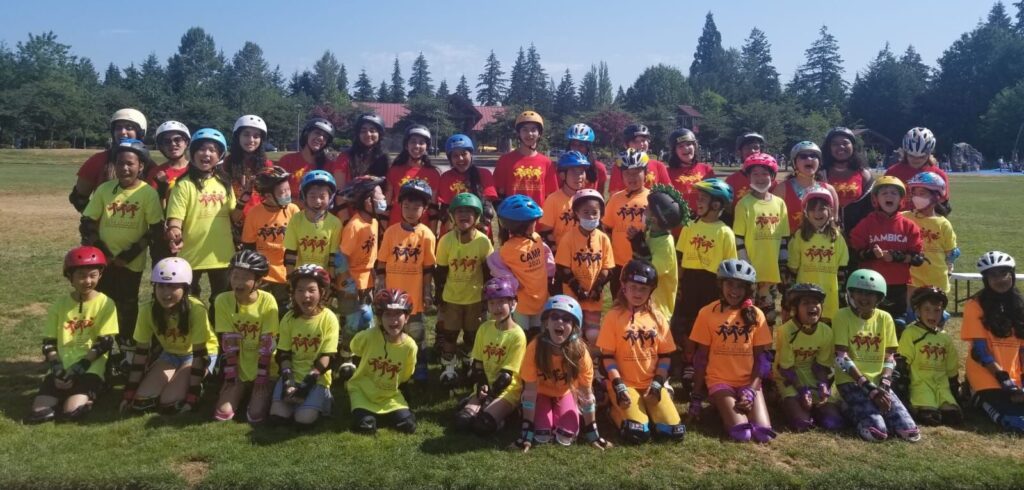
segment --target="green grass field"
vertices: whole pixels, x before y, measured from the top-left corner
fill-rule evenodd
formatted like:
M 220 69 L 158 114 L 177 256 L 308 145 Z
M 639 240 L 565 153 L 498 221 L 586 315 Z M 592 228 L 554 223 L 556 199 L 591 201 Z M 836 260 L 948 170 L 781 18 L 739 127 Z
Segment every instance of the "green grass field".
M 1019 439 L 1002 434 L 980 414 L 972 413 L 964 427 L 924 429 L 924 440 L 914 445 L 898 441 L 876 444 L 863 443 L 855 435 L 795 434 L 784 431 L 770 446 L 740 445 L 722 441 L 715 423 L 691 427 L 682 445 L 654 443 L 643 447 L 616 447 L 604 454 L 581 444 L 573 448 L 540 447 L 524 455 L 505 451 L 516 432 L 507 430 L 491 440 L 448 431 L 455 401 L 440 393 L 423 395 L 414 409 L 421 424 L 415 435 L 407 436 L 384 430 L 372 438 L 349 433 L 346 396 L 337 388 L 335 414 L 311 431 L 299 432 L 289 428 L 253 428 L 244 423 L 210 423 L 210 393 L 198 413 L 169 418 L 153 415 L 121 417 L 115 411 L 120 392 L 106 392 L 84 424 L 21 425 L 44 371 L 39 352 L 40 329 L 49 303 L 69 289 L 59 270 L 63 253 L 78 241 L 77 217 L 66 198 L 77 168 L 89 153 L 75 150 L 33 151 L 4 150 L 0 152 L 0 266 L 5 280 L 0 293 L 0 478 L 0 487 L 332 487 L 533 487 L 563 485 L 577 487 L 760 487 L 764 486 L 855 487 L 1011 487 L 1024 481 L 1024 460 Z M 1024 178 L 954 176 L 953 187 L 955 209 L 952 220 L 964 253 L 958 269 L 972 271 L 977 255 L 994 247 L 1024 259 L 1024 203 L 1017 197 Z M 618 442 L 608 425 L 601 425 L 605 435 Z M 952 320 L 950 329 L 958 334 L 959 319 Z M 776 428 L 783 426 L 781 416 L 775 417 Z

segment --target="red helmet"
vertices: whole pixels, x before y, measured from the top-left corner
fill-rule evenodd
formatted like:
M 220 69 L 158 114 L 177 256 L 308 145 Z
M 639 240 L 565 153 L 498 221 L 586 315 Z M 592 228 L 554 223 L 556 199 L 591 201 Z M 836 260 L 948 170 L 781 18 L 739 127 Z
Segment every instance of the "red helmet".
M 741 171 L 748 176 L 753 167 L 760 166 L 766 167 L 774 177 L 778 172 L 778 164 L 774 157 L 766 153 L 755 153 L 745 158 Z
M 66 277 L 69 277 L 73 269 L 81 267 L 97 267 L 101 269 L 107 265 L 106 257 L 100 249 L 92 246 L 80 246 L 72 249 L 65 255 L 63 268 L 63 272 Z
M 305 264 L 298 267 L 289 274 L 287 279 L 293 291 L 299 279 L 311 279 L 315 280 L 322 290 L 326 290 L 330 288 L 331 280 L 330 274 L 322 266 L 315 264 Z
M 382 290 L 377 293 L 373 301 L 373 308 L 377 314 L 383 314 L 384 311 L 391 310 L 402 311 L 406 313 L 411 313 L 413 306 L 410 296 L 404 291 L 400 289 L 391 288 Z

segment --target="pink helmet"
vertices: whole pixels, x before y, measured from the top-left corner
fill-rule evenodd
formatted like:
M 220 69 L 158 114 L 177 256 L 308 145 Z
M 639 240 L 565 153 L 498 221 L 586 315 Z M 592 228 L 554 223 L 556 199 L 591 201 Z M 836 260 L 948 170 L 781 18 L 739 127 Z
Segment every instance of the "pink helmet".
M 186 260 L 179 257 L 171 257 L 160 260 L 153 268 L 151 278 L 152 283 L 157 284 L 179 284 L 190 285 L 193 279 L 193 275 L 192 268 Z
M 820 199 L 825 201 L 830 208 L 834 208 L 835 206 L 833 195 L 828 190 L 821 188 L 816 188 L 805 193 L 801 200 L 801 204 L 803 208 L 806 208 L 808 203 L 813 199 Z
M 517 286 L 509 278 L 501 277 L 496 277 L 487 281 L 484 287 L 484 300 L 499 299 L 515 299 Z
M 907 187 L 911 190 L 918 187 L 926 189 L 939 194 L 941 196 L 945 195 L 946 191 L 946 183 L 940 175 L 934 172 L 925 171 L 927 172 L 921 172 L 911 178 L 907 183 Z
M 605 201 L 602 195 L 599 191 L 592 189 L 581 189 L 576 192 L 573 197 L 571 203 L 571 209 L 576 210 L 577 204 L 582 202 L 587 199 L 594 199 L 598 201 L 603 212 L 605 204 Z
M 748 176 L 753 167 L 758 166 L 766 167 L 774 176 L 778 173 L 778 164 L 774 157 L 766 153 L 755 153 L 745 158 L 741 171 Z

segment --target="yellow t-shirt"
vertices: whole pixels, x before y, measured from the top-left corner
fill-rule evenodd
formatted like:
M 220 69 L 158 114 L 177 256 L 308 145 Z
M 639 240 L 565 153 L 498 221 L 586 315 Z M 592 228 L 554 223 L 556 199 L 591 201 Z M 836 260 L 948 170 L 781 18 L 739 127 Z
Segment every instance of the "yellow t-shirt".
M 388 227 L 384 234 L 377 260 L 385 264 L 386 270 L 385 287 L 405 290 L 412 300 L 413 306 L 412 314 L 423 313 L 423 300 L 424 269 L 435 265 L 435 235 L 428 227 L 420 223 L 411 231 L 407 231 L 399 222 Z
M 407 402 L 399 389 L 400 385 L 409 380 L 414 372 L 418 347 L 409 335 L 403 335 L 399 343 L 388 343 L 382 331 L 376 326 L 356 334 L 351 342 L 351 352 L 361 360 L 354 375 L 346 384 L 352 409 L 363 409 L 376 414 L 382 414 L 409 407 Z
M 617 192 L 610 197 L 605 208 L 606 212 L 601 223 L 610 230 L 615 262 L 622 265 L 626 264 L 632 257 L 633 252 L 627 233 L 628 228 L 638 228 L 642 233 L 646 231 L 647 198 L 650 193 L 650 189 L 645 188 L 632 194 L 625 190 Z
M 219 294 L 215 301 L 215 333 L 242 333 L 242 339 L 238 365 L 240 379 L 246 382 L 254 380 L 257 374 L 260 338 L 264 334 L 276 335 L 278 330 L 278 306 L 273 296 L 265 291 L 257 290 L 258 297 L 254 303 L 246 305 L 239 304 L 233 291 L 229 291 Z
M 99 222 L 99 239 L 106 244 L 110 252 L 116 256 L 141 239 L 146 233 L 151 225 L 159 223 L 163 220 L 163 213 L 159 196 L 156 190 L 141 180 L 134 189 L 123 189 L 116 179 L 102 184 L 97 188 L 82 215 Z M 141 252 L 136 258 L 129 262 L 127 268 L 135 272 L 141 272 L 145 266 L 146 254 Z
M 376 263 L 378 254 L 377 243 L 379 224 L 377 220 L 372 218 L 368 221 L 358 211 L 345 225 L 341 233 L 340 244 L 340 251 L 348 258 L 349 266 L 349 273 L 355 282 L 357 289 L 366 289 L 373 286 L 373 269 Z
M 716 274 L 719 265 L 723 260 L 737 258 L 735 236 L 732 230 L 721 221 L 710 223 L 695 221 L 682 229 L 675 248 L 684 255 L 680 263 L 683 269 L 702 269 Z
M 209 322 L 207 309 L 203 303 L 197 298 L 190 296 L 187 298 L 190 308 L 188 333 L 180 333 L 178 326 L 178 315 L 174 314 L 167 318 L 167 327 L 165 332 L 159 333 L 152 314 L 152 300 L 140 305 L 134 338 L 139 344 L 151 344 L 154 338 L 166 353 L 180 356 L 191 354 L 195 345 L 205 344 L 208 353 L 212 355 L 217 354 L 218 342 Z
M 898 353 L 905 359 L 910 369 L 911 389 L 911 397 L 913 402 L 915 390 L 923 388 L 933 390 L 937 388 L 948 388 L 948 378 L 959 375 L 959 360 L 957 343 L 949 333 L 944 330 L 937 332 L 932 332 L 916 322 L 906 327 L 899 340 Z
M 894 349 L 898 347 L 894 323 L 889 313 L 876 308 L 870 318 L 866 320 L 862 319 L 849 308 L 842 308 L 832 320 L 832 326 L 835 345 L 847 347 L 848 355 L 856 365 L 859 371 L 871 381 L 877 384 L 882 372 L 886 349 Z M 847 373 L 836 369 L 835 378 L 836 385 L 855 381 Z
M 957 247 L 957 238 L 951 223 L 947 218 L 940 216 L 927 217 L 919 215 L 913 211 L 904 211 L 903 215 L 918 225 L 920 229 L 924 255 L 927 260 L 923 265 L 910 268 L 911 280 L 911 286 L 915 287 L 932 286 L 938 287 L 948 293 L 950 288 L 950 284 L 946 259 L 946 255 Z
M 552 371 L 550 375 L 540 371 L 537 363 L 536 352 L 538 343 L 543 341 L 535 337 L 526 348 L 520 368 L 520 377 L 523 383 L 537 383 L 537 394 L 558 399 L 564 396 L 571 388 L 578 389 L 591 386 L 593 381 L 594 369 L 593 362 L 588 349 L 583 349 L 583 356 L 579 363 L 577 376 L 573 379 L 568 378 L 569 373 L 560 368 L 563 364 L 563 356 L 556 354 L 552 355 L 551 360 Z
M 284 239 L 288 224 L 292 216 L 299 213 L 299 208 L 294 204 L 290 204 L 285 208 L 270 210 L 262 205 L 254 207 L 249 211 L 244 220 L 242 235 L 242 242 L 255 244 L 255 249 L 266 257 L 270 266 L 269 272 L 264 279 L 268 282 L 280 284 L 286 283 L 286 268 L 284 264 L 284 256 L 285 252 Z
M 776 330 L 775 335 L 776 357 L 774 366 L 777 380 L 782 381 L 780 369 L 794 369 L 797 375 L 799 386 L 792 386 L 782 383 L 782 393 L 784 397 L 796 396 L 798 387 L 816 387 L 818 381 L 812 370 L 813 364 L 818 364 L 827 368 L 832 366 L 834 358 L 834 342 L 832 330 L 827 324 L 819 322 L 811 335 L 801 331 L 792 320 L 784 324 Z
M 560 189 L 549 194 L 545 201 L 542 209 L 543 213 L 542 217 L 538 220 L 538 227 L 547 230 L 553 230 L 552 235 L 556 243 L 560 241 L 560 237 L 569 229 L 578 227 L 578 221 L 576 216 L 571 209 L 572 196 L 566 194 Z
M 341 224 L 339 218 L 327 212 L 323 219 L 315 223 L 308 219 L 305 212 L 299 212 L 292 216 L 289 222 L 285 233 L 284 246 L 285 250 L 294 250 L 297 255 L 296 265 L 311 264 L 316 264 L 327 269 L 333 267 L 330 255 L 338 250 L 341 232 Z
M 313 368 L 314 362 L 322 356 L 336 354 L 339 340 L 339 325 L 337 317 L 331 310 L 324 308 L 320 313 L 309 319 L 297 315 L 294 310 L 288 312 L 281 320 L 279 326 L 279 333 L 278 350 L 288 351 L 292 352 L 292 370 L 297 380 L 304 378 Z M 332 381 L 332 375 L 330 369 L 319 377 L 318 384 L 326 388 L 330 388 Z
M 548 297 L 547 283 L 548 281 L 546 255 L 543 242 L 538 234 L 534 233 L 532 238 L 514 236 L 503 243 L 498 252 L 503 262 L 512 272 L 519 283 L 519 287 L 517 291 L 517 312 L 527 315 L 536 315 L 542 312 L 544 302 Z
M 597 341 L 597 345 L 605 355 L 613 355 L 623 381 L 627 386 L 638 389 L 646 389 L 652 381 L 656 372 L 659 354 L 669 354 L 677 349 L 667 321 L 657 310 L 632 312 L 629 308 L 613 307 L 603 319 Z
M 98 293 L 96 297 L 81 304 L 71 298 L 70 294 L 61 295 L 49 308 L 43 331 L 43 338 L 52 338 L 57 340 L 57 352 L 64 368 L 67 369 L 84 357 L 92 347 L 95 340 L 102 336 L 112 336 L 119 333 L 119 329 L 115 303 L 103 293 Z M 87 372 L 103 378 L 108 355 L 104 354 L 92 362 Z
M 770 193 L 767 194 L 767 199 L 760 199 L 749 193 L 736 204 L 733 228 L 735 235 L 744 237 L 745 246 L 751 264 L 757 272 L 758 282 L 773 283 L 780 283 L 779 264 L 779 255 L 782 238 L 790 236 L 787 208 L 783 199 Z
M 709 353 L 706 371 L 706 385 L 710 387 L 716 384 L 726 384 L 733 387 L 747 386 L 754 377 L 754 347 L 767 346 L 772 343 L 772 335 L 763 314 L 760 309 L 756 310 L 757 322 L 750 327 L 746 326 L 739 309 L 723 309 L 720 301 L 715 301 L 700 309 L 689 338 L 694 342 L 708 347 Z
M 443 293 L 443 298 L 445 302 L 461 305 L 469 305 L 481 302 L 484 279 L 483 274 L 483 266 L 487 258 L 493 251 L 493 246 L 489 238 L 483 233 L 478 230 L 473 230 L 473 237 L 469 243 L 462 243 L 458 236 L 458 232 L 453 230 L 443 235 L 437 246 L 437 265 L 449 268 L 447 279 Z
M 506 370 L 512 373 L 512 383 L 501 397 L 514 405 L 518 403 L 522 387 L 519 374 L 527 343 L 525 334 L 522 328 L 514 324 L 508 330 L 499 330 L 493 320 L 488 320 L 479 326 L 471 356 L 473 360 L 482 361 L 485 374 L 489 382 L 493 383 L 500 371 Z
M 652 263 L 658 275 L 658 285 L 653 294 L 652 299 L 655 305 L 666 318 L 671 318 L 675 305 L 679 284 L 678 276 L 679 270 L 676 260 L 676 253 L 674 249 L 673 238 L 671 233 L 656 237 L 648 236 L 647 242 L 652 254 Z
M 788 267 L 797 272 L 796 279 L 797 283 L 808 283 L 815 284 L 822 288 L 826 295 L 823 305 L 822 318 L 834 318 L 839 308 L 839 296 L 838 273 L 840 268 L 846 266 L 849 261 L 849 252 L 844 238 L 840 236 L 833 242 L 825 235 L 821 233 L 815 233 L 809 241 L 804 241 L 799 231 L 789 243 Z
M 226 268 L 235 250 L 232 236 L 230 214 L 236 205 L 236 199 L 230 187 L 226 187 L 217 179 L 212 177 L 205 180 L 203 190 L 199 190 L 191 178 L 183 177 L 178 180 L 175 186 L 171 189 L 166 211 L 167 218 L 182 220 L 183 247 L 179 256 L 189 262 L 193 270 L 200 270 Z
M 605 233 L 598 229 L 593 230 L 589 235 L 584 235 L 577 226 L 559 236 L 559 242 L 555 256 L 556 265 L 569 268 L 575 278 L 585 290 L 590 290 L 603 270 L 611 270 L 615 265 L 611 241 Z M 601 302 L 596 300 L 588 300 L 580 303 L 582 310 L 599 312 L 603 309 Z M 569 295 L 575 298 L 575 294 L 566 283 L 563 287 L 564 294 Z

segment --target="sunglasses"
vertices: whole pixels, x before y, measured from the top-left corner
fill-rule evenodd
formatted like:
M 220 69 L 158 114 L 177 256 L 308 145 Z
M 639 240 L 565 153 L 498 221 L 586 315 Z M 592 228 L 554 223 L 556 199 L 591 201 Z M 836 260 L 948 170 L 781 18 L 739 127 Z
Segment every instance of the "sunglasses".
M 165 146 L 174 145 L 178 145 L 183 144 L 187 141 L 185 137 L 178 136 L 174 137 L 165 138 L 161 139 L 160 144 Z
M 561 321 L 559 322 L 569 323 L 575 320 L 574 316 L 568 313 L 563 312 L 553 311 L 548 314 L 548 318 L 555 321 Z
M 797 159 L 815 159 L 819 158 L 817 154 L 806 153 L 802 153 L 797 155 Z

